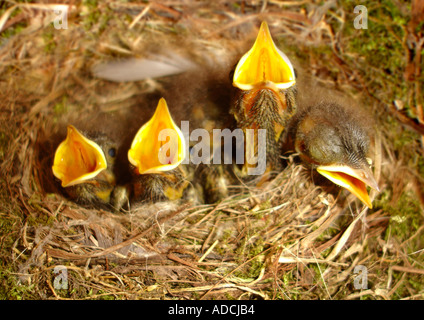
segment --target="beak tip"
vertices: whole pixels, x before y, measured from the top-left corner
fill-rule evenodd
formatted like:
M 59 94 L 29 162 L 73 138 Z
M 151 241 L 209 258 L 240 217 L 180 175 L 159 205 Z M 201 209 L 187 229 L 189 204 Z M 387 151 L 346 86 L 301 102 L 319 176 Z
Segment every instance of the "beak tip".
M 372 209 L 373 207 L 366 188 L 368 186 L 372 189 L 380 193 L 380 189 L 378 185 L 373 176 L 367 176 L 367 179 L 363 179 L 364 175 L 357 172 L 349 167 L 345 166 L 332 167 L 330 166 L 322 166 L 317 168 L 317 171 L 322 175 L 334 183 L 346 189 L 356 196 L 360 200 L 369 208 Z
M 255 42 L 253 46 L 239 61 L 236 67 L 233 78 L 233 86 L 237 87 L 242 90 L 249 90 L 256 86 L 265 82 L 273 82 L 278 89 L 286 89 L 294 85 L 295 81 L 295 77 L 292 64 L 287 56 L 283 52 L 278 49 L 273 40 L 267 24 L 264 20 L 261 25 Z
M 367 182 L 365 182 L 369 187 L 377 192 L 380 192 L 381 190 L 377 182 L 373 176 L 372 177 L 367 184 Z

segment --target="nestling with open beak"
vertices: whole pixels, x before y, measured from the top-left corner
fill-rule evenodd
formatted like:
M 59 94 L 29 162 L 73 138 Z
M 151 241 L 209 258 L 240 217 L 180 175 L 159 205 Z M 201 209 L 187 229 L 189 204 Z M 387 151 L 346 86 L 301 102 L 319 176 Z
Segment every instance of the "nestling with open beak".
M 294 149 L 298 152 L 302 160 L 314 168 L 319 173 L 336 184 L 348 190 L 370 208 L 373 206 L 367 191 L 367 185 L 378 192 L 380 190 L 371 170 L 368 155 L 371 143 L 367 120 L 359 113 L 341 104 L 330 102 L 321 102 L 303 107 L 299 105 L 299 110 L 290 123 L 288 129 L 288 137 L 294 145 Z
M 82 204 L 103 205 L 109 204 L 115 184 L 115 177 L 113 171 L 113 166 L 115 162 L 116 152 L 115 144 L 107 137 L 99 135 L 95 135 L 96 142 L 86 137 L 73 126 L 69 125 L 67 129 L 67 138 L 60 144 L 56 150 L 52 168 L 53 174 L 61 181 L 61 185 L 68 196 L 75 201 Z
M 295 74 L 292 64 L 285 54 L 278 49 L 274 43 L 266 22 L 262 22 L 257 38 L 253 46 L 240 60 L 235 68 L 232 85 L 236 88 L 232 107 L 230 112 L 234 115 L 238 125 L 246 134 L 246 129 L 254 129 L 255 134 L 254 141 L 246 141 L 246 158 L 248 149 L 253 150 L 254 156 L 262 157 L 266 156 L 267 171 L 280 169 L 279 157 L 280 153 L 280 139 L 287 123 L 296 110 L 296 87 Z M 266 129 L 266 154 L 258 153 L 258 129 Z M 242 174 L 246 173 L 248 161 L 245 161 Z
M 155 112 L 151 119 L 139 129 L 132 142 L 130 150 L 128 152 L 128 159 L 133 167 L 133 180 L 131 183 L 131 199 L 136 201 L 143 200 L 151 201 L 168 200 L 175 200 L 181 198 L 190 182 L 186 178 L 187 173 L 184 166 L 181 164 L 185 157 L 185 142 L 184 137 L 180 129 L 174 122 L 170 113 L 165 99 L 161 98 L 158 104 Z

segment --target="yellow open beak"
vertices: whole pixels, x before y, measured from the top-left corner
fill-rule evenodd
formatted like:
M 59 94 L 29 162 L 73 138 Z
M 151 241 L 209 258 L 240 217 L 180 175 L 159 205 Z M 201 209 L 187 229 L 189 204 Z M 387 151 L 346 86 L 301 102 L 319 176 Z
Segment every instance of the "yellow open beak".
M 236 67 L 233 80 L 233 85 L 243 90 L 251 90 L 255 85 L 266 82 L 271 82 L 279 89 L 287 89 L 295 84 L 295 75 L 293 67 L 287 56 L 275 46 L 266 22 L 262 22 L 257 38 L 253 46 L 240 60 Z
M 176 168 L 185 158 L 185 142 L 184 137 L 181 131 L 174 122 L 169 112 L 165 99 L 161 98 L 159 102 L 156 110 L 152 118 L 140 128 L 136 135 L 128 152 L 128 158 L 130 163 L 136 167 L 139 174 L 145 174 L 158 173 Z
M 340 165 L 335 165 L 331 166 L 321 166 L 316 169 L 322 175 L 330 180 L 334 183 L 348 190 L 361 200 L 365 204 L 370 208 L 372 208 L 372 204 L 366 188 L 368 186 L 372 188 L 377 191 L 379 191 L 378 185 L 369 167 L 364 167 L 360 169 L 354 169 L 348 166 Z
M 62 183 L 62 187 L 67 187 L 85 182 L 95 177 L 103 170 L 107 168 L 106 158 L 102 149 L 94 142 L 83 136 L 76 128 L 71 125 L 67 126 L 67 137 L 58 147 L 56 151 L 52 168 L 53 173 Z

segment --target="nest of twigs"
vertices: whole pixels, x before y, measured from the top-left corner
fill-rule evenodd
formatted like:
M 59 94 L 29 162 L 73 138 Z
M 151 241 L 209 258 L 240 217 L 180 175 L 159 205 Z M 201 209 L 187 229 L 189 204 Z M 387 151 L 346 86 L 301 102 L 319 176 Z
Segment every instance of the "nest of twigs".
M 422 253 L 410 256 L 422 246 L 422 227 L 412 234 L 390 234 L 391 218 L 401 215 L 384 204 L 395 204 L 404 192 L 415 192 L 423 179 L 415 168 L 408 168 L 412 160 L 395 149 L 394 136 L 403 130 L 393 118 L 388 119 L 381 110 L 383 103 L 399 98 L 387 96 L 383 102 L 369 85 L 365 91 L 361 71 L 344 60 L 343 43 L 341 30 L 352 13 L 334 3 L 328 6 L 310 1 L 283 3 L 279 1 L 244 1 L 240 3 L 180 1 L 136 4 L 115 2 L 92 5 L 78 1 L 68 4 L 68 29 L 54 29 L 54 5 L 24 4 L 3 9 L 2 31 L 20 29 L 1 44 L 1 172 L 1 218 L 4 225 L 1 241 L 5 295 L 8 299 L 92 299 L 107 298 L 130 299 L 354 299 L 363 297 L 375 299 L 422 298 L 423 288 L 412 284 L 422 272 Z M 152 39 L 166 39 L 175 47 L 175 37 L 183 35 L 187 42 L 221 63 L 218 69 L 230 71 L 233 62 L 249 47 L 261 20 L 266 20 L 285 53 L 297 64 L 309 68 L 310 74 L 318 83 L 344 91 L 365 103 L 369 112 L 376 118 L 377 140 L 373 170 L 384 193 L 372 194 L 375 206 L 371 211 L 346 191 L 324 181 L 320 181 L 292 155 L 286 157 L 287 165 L 273 180 L 261 187 L 242 184 L 231 186 L 229 197 L 212 204 L 195 204 L 185 201 L 134 204 L 126 213 L 79 205 L 67 199 L 61 191 L 51 172 L 53 152 L 66 133 L 66 124 L 73 123 L 88 127 L 102 117 L 110 119 L 110 131 L 122 133 L 136 105 L 152 96 L 166 92 L 167 79 L 154 79 L 124 83 L 115 83 L 93 77 L 89 69 L 98 62 L 140 55 Z M 364 287 L 356 287 L 357 266 L 366 266 L 368 281 Z M 58 268 L 67 269 L 67 287 L 57 286 Z M 136 129 L 135 123 L 124 137 L 128 141 Z M 412 144 L 420 155 L 420 145 L 417 137 Z M 423 219 L 422 210 L 418 201 L 415 209 Z M 150 116 L 156 100 L 146 107 Z M 317 53 L 320 46 L 328 49 L 323 53 Z

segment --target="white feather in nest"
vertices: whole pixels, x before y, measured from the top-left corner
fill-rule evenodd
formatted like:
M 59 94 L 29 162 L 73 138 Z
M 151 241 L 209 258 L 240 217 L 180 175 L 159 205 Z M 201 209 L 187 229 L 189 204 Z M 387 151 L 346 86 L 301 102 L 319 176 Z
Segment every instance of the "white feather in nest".
M 195 69 L 197 65 L 193 62 L 173 52 L 172 56 L 157 55 L 150 58 L 132 58 L 121 60 L 108 62 L 97 65 L 92 69 L 94 76 L 99 78 L 117 82 L 125 82 L 145 80 L 151 78 L 157 78 L 179 74 Z

